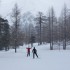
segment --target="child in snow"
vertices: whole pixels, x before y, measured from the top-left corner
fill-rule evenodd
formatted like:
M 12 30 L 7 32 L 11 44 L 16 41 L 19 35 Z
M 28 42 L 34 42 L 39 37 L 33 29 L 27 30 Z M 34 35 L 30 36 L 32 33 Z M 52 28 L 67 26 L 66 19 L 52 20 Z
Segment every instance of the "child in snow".
M 33 58 L 35 58 L 35 54 L 38 59 L 37 51 L 35 47 L 34 47 L 32 51 L 33 53 Z
M 28 47 L 27 49 L 26 47 L 27 51 L 27 57 L 30 56 L 30 49 L 32 49 Z

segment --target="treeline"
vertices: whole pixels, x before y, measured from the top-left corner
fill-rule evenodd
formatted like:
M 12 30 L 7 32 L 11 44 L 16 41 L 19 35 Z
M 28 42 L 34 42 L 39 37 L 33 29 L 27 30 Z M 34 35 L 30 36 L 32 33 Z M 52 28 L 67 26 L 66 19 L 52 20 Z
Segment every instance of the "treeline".
M 11 24 L 7 22 L 9 21 L 4 19 L 5 18 L 0 18 L 0 50 L 6 50 L 6 51 L 10 49 L 11 48 L 15 49 L 15 52 L 17 52 L 17 50 L 16 49 L 20 47 L 18 46 L 22 46 L 23 44 L 27 44 L 31 43 L 31 46 L 33 46 L 33 43 L 36 42 L 40 45 L 46 43 L 50 43 L 50 50 L 53 50 L 54 49 L 54 45 L 58 45 L 58 48 L 61 44 L 62 45 L 64 50 L 66 49 L 66 46 L 70 44 L 70 11 L 65 4 L 64 7 L 62 10 L 60 17 L 57 18 L 54 11 L 53 7 L 49 10 L 47 14 L 45 14 L 42 12 L 37 12 L 39 13 L 35 16 L 30 12 L 25 13 L 22 15 L 21 16 L 21 12 L 17 4 L 16 3 L 13 9 L 12 8 L 11 19 L 13 24 L 11 26 L 8 24 Z
M 9 49 L 9 45 L 10 41 L 9 43 L 10 36 L 9 27 L 8 21 L 0 17 L 0 50 L 1 50 L 5 49 L 7 51 Z

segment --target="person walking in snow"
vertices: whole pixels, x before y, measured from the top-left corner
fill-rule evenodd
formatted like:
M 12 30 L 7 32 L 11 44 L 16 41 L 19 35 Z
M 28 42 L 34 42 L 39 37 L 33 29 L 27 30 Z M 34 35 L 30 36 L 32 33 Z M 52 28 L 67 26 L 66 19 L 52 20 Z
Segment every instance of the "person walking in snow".
M 28 47 L 27 49 L 26 47 L 27 51 L 27 57 L 30 56 L 30 49 L 32 49 Z
M 32 51 L 33 53 L 33 58 L 35 58 L 35 54 L 38 59 L 37 51 L 35 47 L 34 47 Z

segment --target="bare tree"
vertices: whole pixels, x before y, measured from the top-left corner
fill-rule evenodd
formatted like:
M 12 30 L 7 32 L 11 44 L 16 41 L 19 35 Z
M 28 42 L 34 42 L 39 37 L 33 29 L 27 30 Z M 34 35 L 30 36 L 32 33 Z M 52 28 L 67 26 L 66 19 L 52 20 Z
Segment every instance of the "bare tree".
M 16 49 L 18 45 L 18 33 L 20 20 L 20 11 L 17 4 L 15 4 L 14 8 L 13 8 L 11 16 L 13 24 L 14 25 L 13 28 L 14 32 L 13 30 L 14 34 L 13 32 L 14 38 L 14 42 L 15 50 L 15 54 L 17 52 Z
M 54 28 L 55 26 L 53 25 L 56 25 L 56 17 L 55 16 L 53 7 L 52 7 L 49 13 L 49 30 L 50 34 L 49 32 L 50 36 L 49 34 L 50 38 L 50 50 L 53 50 L 53 44 L 54 38 L 54 34 L 53 34 L 55 29 Z
M 65 4 L 64 7 L 64 15 L 63 13 L 64 17 L 63 19 L 64 19 L 63 25 L 64 24 L 63 26 L 64 30 L 63 28 L 64 32 L 63 30 L 64 37 L 63 35 L 64 38 L 63 43 L 63 48 L 65 51 L 66 47 L 66 38 L 67 34 L 66 36 L 67 32 L 66 34 L 67 30 L 66 32 L 67 24 L 67 8 Z
M 45 24 L 46 16 L 44 16 L 42 12 L 39 12 L 36 18 L 35 17 L 36 23 L 36 27 L 38 31 L 38 34 L 40 45 L 42 44 L 42 36 L 43 38 L 42 32 L 44 28 L 43 25 L 44 22 Z

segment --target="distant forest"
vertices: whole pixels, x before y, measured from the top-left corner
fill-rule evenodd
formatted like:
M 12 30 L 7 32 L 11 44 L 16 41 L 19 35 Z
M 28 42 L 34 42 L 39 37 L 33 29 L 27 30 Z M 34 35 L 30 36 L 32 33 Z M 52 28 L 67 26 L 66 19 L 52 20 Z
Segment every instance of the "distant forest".
M 21 16 L 21 11 L 18 5 L 16 4 L 15 4 L 13 9 L 12 10 L 11 17 L 10 15 L 11 19 L 10 17 L 12 23 L 14 24 L 10 25 L 8 24 L 10 24 L 8 20 L 9 19 L 7 19 L 0 17 L 0 50 L 3 50 L 8 51 L 10 49 L 15 49 L 15 54 L 17 51 L 17 47 L 18 49 L 20 45 L 21 46 L 25 44 L 31 44 L 31 47 L 33 47 L 33 43 L 38 43 L 38 45 L 45 44 L 45 43 L 49 43 L 50 45 L 50 50 L 54 50 L 54 45 L 58 45 L 58 47 L 62 45 L 63 46 L 63 50 L 66 50 L 66 46 L 69 45 L 70 45 L 70 8 L 69 10 L 65 4 L 64 7 L 63 7 L 61 12 L 60 17 L 56 17 L 55 12 L 53 7 L 50 8 L 46 14 L 45 14 L 42 12 L 38 12 L 37 15 L 33 15 L 31 12 L 27 12 L 22 15 Z

